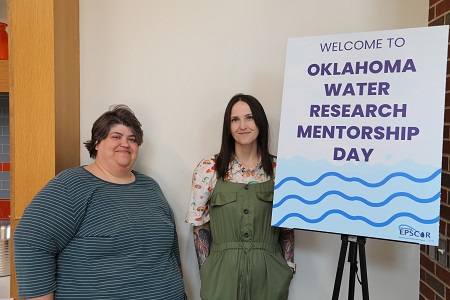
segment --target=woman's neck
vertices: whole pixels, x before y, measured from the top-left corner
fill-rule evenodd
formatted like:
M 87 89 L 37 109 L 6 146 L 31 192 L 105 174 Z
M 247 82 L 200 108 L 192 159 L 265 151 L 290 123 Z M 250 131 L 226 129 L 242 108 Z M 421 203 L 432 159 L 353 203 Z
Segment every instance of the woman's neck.
M 239 161 L 239 162 L 243 164 L 245 168 L 252 168 L 256 166 L 259 162 L 261 158 L 260 159 L 260 155 L 257 150 L 257 146 L 255 145 L 249 145 L 249 147 L 235 147 L 235 155 Z
M 90 165 L 89 165 L 84 168 L 95 176 L 103 180 L 114 183 L 119 184 L 125 184 L 132 183 L 135 179 L 135 177 L 133 173 L 129 170 L 125 170 L 122 172 L 115 170 L 117 171 L 112 171 L 107 169 L 97 162 L 95 162 Z

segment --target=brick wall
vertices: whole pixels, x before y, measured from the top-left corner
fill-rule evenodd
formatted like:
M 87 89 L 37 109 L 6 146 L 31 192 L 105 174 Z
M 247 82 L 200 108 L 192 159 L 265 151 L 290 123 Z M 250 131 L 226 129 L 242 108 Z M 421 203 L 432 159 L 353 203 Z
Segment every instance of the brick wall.
M 420 300 L 439 300 L 450 299 L 450 199 L 449 195 L 450 189 L 450 83 L 449 68 L 450 64 L 448 60 L 447 65 L 447 78 L 445 104 L 442 168 L 441 199 L 440 238 L 438 247 L 420 245 Z M 446 25 L 450 25 L 450 0 L 429 0 L 429 26 Z

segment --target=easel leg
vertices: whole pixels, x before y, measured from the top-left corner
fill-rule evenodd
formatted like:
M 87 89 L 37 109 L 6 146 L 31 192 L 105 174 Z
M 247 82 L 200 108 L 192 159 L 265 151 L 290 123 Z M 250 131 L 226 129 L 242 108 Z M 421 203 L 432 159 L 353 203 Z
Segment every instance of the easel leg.
M 357 245 L 355 242 L 351 242 L 349 246 L 349 250 L 348 261 L 350 264 L 349 282 L 348 297 L 349 300 L 354 300 L 355 282 L 357 270 Z
M 361 238 L 359 245 L 361 272 L 362 290 L 363 300 L 369 300 L 368 282 L 367 273 L 366 257 L 365 250 L 365 244 L 366 240 L 365 238 Z
M 362 292 L 363 300 L 369 300 L 367 270 L 365 248 L 366 238 L 346 235 L 341 235 L 341 240 L 342 240 L 338 264 L 332 298 L 332 300 L 338 300 L 343 272 L 347 247 L 349 247 L 348 260 L 350 264 L 349 283 L 348 300 L 354 300 L 355 282 L 358 270 L 358 248 L 359 250 L 359 254 L 360 264 Z
M 339 296 L 340 289 L 344 267 L 345 259 L 347 250 L 348 242 L 348 238 L 346 235 L 342 235 L 341 238 L 342 242 L 341 243 L 340 253 L 339 257 L 338 264 L 335 281 L 333 292 L 332 300 L 338 300 Z

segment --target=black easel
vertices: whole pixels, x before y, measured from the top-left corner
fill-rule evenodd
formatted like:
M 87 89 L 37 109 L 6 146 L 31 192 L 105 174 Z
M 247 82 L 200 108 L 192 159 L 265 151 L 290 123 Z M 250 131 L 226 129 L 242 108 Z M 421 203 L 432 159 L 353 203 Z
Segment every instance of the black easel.
M 342 240 L 339 259 L 336 275 L 333 293 L 332 300 L 338 300 L 344 266 L 347 247 L 349 247 L 348 261 L 350 264 L 349 285 L 348 294 L 348 300 L 354 300 L 355 280 L 358 270 L 357 263 L 358 263 L 357 259 L 358 249 L 359 251 L 361 278 L 362 292 L 363 300 L 369 300 L 366 259 L 365 248 L 366 238 L 357 236 L 341 235 L 341 240 Z

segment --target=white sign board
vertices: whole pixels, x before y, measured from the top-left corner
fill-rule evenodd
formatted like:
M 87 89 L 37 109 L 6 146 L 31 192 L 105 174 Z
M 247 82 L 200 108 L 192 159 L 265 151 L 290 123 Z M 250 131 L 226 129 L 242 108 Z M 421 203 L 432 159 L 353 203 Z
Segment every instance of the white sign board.
M 299 38 L 293 38 L 288 41 L 283 94 L 274 203 L 273 204 L 272 225 L 277 226 L 386 239 L 433 245 L 438 244 L 444 106 L 449 26 L 432 27 Z

